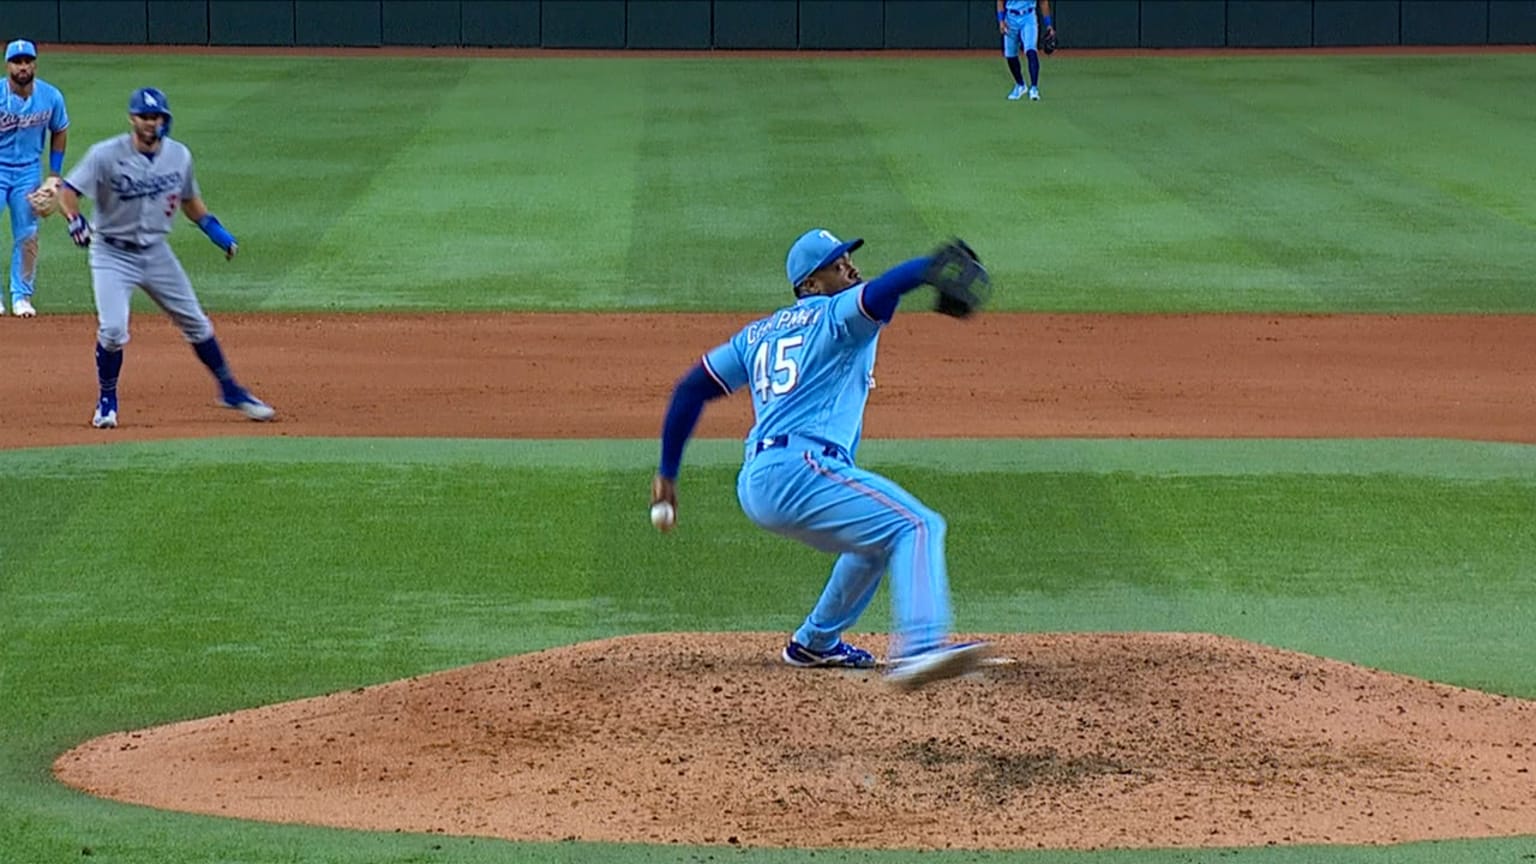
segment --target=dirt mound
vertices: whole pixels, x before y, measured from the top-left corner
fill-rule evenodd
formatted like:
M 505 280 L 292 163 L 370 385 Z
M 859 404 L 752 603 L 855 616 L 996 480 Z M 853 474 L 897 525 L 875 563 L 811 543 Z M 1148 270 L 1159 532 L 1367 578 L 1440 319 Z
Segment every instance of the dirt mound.
M 176 810 L 282 822 L 521 839 L 784 846 L 1013 849 L 1389 842 L 1536 832 L 1536 705 L 1215 636 L 1176 634 L 1011 635 L 995 638 L 1009 662 L 910 695 L 893 691 L 874 672 L 796 671 L 776 661 L 779 634 L 666 634 L 618 638 L 523 655 L 393 683 L 92 740 L 58 758 L 54 770 L 63 781 L 97 795 Z M 866 637 L 868 648 L 884 649 L 883 637 Z

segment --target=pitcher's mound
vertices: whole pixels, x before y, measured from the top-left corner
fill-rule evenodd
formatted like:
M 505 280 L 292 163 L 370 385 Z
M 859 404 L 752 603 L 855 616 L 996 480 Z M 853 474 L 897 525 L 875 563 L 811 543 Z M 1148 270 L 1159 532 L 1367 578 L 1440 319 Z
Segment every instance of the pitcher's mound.
M 1011 849 L 1393 842 L 1536 832 L 1536 705 L 1216 636 L 1177 634 L 1007 635 L 993 640 L 1009 662 L 908 695 L 885 687 L 877 672 L 799 671 L 777 662 L 780 634 L 666 634 L 617 638 L 519 656 L 393 683 L 92 740 L 60 757 L 53 768 L 62 781 L 98 795 L 170 809 L 271 821 L 523 839 L 751 845 Z M 883 651 L 882 637 L 853 640 Z

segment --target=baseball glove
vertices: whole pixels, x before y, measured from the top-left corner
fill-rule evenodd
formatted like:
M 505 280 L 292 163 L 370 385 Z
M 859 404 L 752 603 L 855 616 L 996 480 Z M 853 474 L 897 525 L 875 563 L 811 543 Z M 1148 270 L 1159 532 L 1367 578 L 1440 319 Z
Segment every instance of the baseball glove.
M 937 296 L 934 308 L 937 313 L 965 319 L 984 306 L 990 297 L 991 291 L 990 277 L 973 249 L 962 240 L 956 238 L 940 246 L 933 254 L 923 281 L 937 289 Z
M 1056 51 L 1058 46 L 1058 41 L 1055 27 L 1051 27 L 1046 29 L 1042 42 L 1042 49 L 1046 55 L 1051 55 Z
M 59 210 L 59 191 L 61 182 L 57 176 L 49 176 L 39 187 L 27 196 L 33 213 L 40 218 L 46 218 Z

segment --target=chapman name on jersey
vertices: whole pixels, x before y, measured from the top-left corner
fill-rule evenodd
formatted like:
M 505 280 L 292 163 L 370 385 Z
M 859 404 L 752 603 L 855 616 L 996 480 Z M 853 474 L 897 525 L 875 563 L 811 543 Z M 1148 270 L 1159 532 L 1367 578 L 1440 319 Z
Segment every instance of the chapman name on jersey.
M 819 321 L 823 310 L 819 308 L 792 307 L 781 310 L 774 315 L 748 326 L 746 333 L 747 344 L 752 345 L 770 333 L 780 330 L 809 326 Z

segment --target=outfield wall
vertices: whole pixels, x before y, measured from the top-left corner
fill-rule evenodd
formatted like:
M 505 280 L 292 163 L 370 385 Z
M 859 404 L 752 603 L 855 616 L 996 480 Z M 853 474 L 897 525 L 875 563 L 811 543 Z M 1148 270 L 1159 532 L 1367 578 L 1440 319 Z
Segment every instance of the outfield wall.
M 441 46 L 609 49 L 955 49 L 996 47 L 995 0 L 3 0 L 5 37 L 69 43 L 246 46 Z M 1060 0 L 1055 11 L 1063 48 L 1290 48 L 1350 46 L 1536 44 L 1536 0 Z

